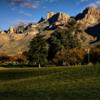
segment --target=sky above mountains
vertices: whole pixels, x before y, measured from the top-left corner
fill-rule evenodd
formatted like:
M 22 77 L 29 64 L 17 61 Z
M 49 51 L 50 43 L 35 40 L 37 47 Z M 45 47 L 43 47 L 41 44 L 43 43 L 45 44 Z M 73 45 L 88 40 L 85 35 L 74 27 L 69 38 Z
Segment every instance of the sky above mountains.
M 100 7 L 100 0 L 0 0 L 0 29 L 3 30 L 7 29 L 11 26 L 16 25 L 23 22 L 26 23 L 33 22 L 37 22 L 41 17 L 45 17 L 47 13 L 52 11 L 55 12 L 65 12 L 70 15 L 73 16 L 77 15 L 80 12 L 85 8 L 89 6 L 91 6 Z

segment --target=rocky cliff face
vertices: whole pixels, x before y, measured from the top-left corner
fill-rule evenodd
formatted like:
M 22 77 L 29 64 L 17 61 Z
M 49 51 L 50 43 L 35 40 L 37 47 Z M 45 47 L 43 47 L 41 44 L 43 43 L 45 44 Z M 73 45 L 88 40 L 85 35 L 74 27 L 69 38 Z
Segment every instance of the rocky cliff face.
M 90 7 L 88 8 L 87 8 L 81 13 L 77 15 L 75 19 L 77 20 L 77 24 L 79 24 L 79 27 L 85 31 L 85 32 L 89 34 L 95 38 L 95 42 L 98 41 L 100 41 L 100 9 L 98 9 L 94 7 Z
M 25 33 L 17 33 L 13 30 L 16 30 L 12 27 L 11 26 L 7 32 L 1 32 L 0 35 L 0 56 L 2 54 L 6 55 L 10 55 L 13 56 L 11 55 L 21 54 L 24 52 L 22 51 L 27 51 L 28 50 L 28 46 L 32 38 L 38 33 L 38 29 L 35 28 L 37 27 L 32 27 L 37 25 L 35 25 L 31 26 L 29 26 L 26 31 L 23 32 Z
M 51 17 L 55 15 L 55 13 L 53 12 L 48 12 L 46 19 L 50 19 Z
M 23 52 L 28 50 L 28 47 L 32 38 L 36 36 L 36 34 L 40 33 L 41 35 L 45 35 L 46 38 L 49 38 L 54 31 L 55 31 L 57 27 L 59 27 L 63 29 L 72 29 L 71 27 L 75 28 L 74 29 L 73 34 L 81 41 L 83 45 L 83 47 L 90 46 L 91 46 L 90 42 L 96 39 L 96 35 L 97 34 L 100 39 L 100 9 L 97 9 L 93 7 L 91 8 L 86 8 L 83 12 L 79 14 L 75 17 L 71 17 L 68 15 L 62 12 L 57 13 L 51 12 L 48 13 L 46 18 L 42 18 L 38 23 L 32 24 L 27 25 L 22 31 L 22 29 L 18 31 L 18 28 L 17 30 L 12 27 L 6 32 L 0 32 L 0 54 L 11 55 L 15 55 L 23 53 Z M 93 34 L 92 28 L 94 28 L 93 31 L 95 28 L 95 31 Z M 20 31 L 21 31 L 21 33 L 17 33 Z M 95 34 L 96 31 L 98 33 Z M 91 35 L 95 35 L 95 37 L 93 36 Z M 89 28 L 90 26 L 91 28 L 91 29 Z M 98 32 L 96 30 L 98 29 Z
M 70 17 L 70 16 L 62 12 L 57 13 L 51 12 L 50 11 L 47 15 L 47 19 L 51 25 L 52 24 L 58 25 L 67 23 Z
M 99 23 L 100 21 L 100 9 L 96 9 L 95 7 L 91 7 L 87 8 L 81 13 L 77 15 L 75 19 L 78 21 L 76 22 L 82 24 L 79 26 L 85 27 L 83 28 L 87 28 L 87 27 L 95 25 Z

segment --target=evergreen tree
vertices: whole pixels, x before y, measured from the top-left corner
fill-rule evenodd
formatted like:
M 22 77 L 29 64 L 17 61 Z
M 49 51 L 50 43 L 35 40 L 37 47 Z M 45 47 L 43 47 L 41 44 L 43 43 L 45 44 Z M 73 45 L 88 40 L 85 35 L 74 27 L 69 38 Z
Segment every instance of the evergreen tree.
M 76 39 L 78 38 L 74 36 L 74 32 L 77 31 L 73 29 L 75 28 L 70 28 L 72 29 L 57 29 L 48 40 L 49 42 L 49 46 L 50 44 L 49 49 L 49 57 L 48 57 L 50 60 L 54 57 L 57 52 L 63 48 L 67 49 L 68 48 L 76 48 L 81 46 L 81 45 L 78 39 Z
M 46 40 L 45 38 L 44 40 L 44 36 L 38 34 L 35 38 L 33 38 L 30 44 L 30 48 L 28 52 L 28 60 L 29 60 L 31 64 L 38 65 L 40 68 L 41 65 L 45 65 L 47 62 L 48 50 L 48 46 Z

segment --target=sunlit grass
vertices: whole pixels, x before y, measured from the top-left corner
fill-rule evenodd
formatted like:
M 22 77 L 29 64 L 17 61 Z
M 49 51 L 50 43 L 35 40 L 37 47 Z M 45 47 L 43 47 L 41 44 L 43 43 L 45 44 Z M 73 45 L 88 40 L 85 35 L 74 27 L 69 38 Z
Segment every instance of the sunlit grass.
M 7 68 L 5 71 L 5 67 L 3 70 L 0 70 L 0 100 L 100 100 L 100 65 L 91 66 L 93 65 L 89 66 L 84 66 L 62 67 L 58 67 L 40 68 Z

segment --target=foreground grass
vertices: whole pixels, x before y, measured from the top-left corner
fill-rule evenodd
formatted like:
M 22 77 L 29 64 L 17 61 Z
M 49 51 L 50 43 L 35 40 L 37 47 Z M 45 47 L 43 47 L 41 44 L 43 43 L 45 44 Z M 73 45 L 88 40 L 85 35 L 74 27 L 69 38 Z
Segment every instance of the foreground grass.
M 0 71 L 0 100 L 100 100 L 100 65 L 96 65 L 94 66 L 80 66 L 66 67 L 42 68 L 40 69 L 36 68 L 1 68 Z

